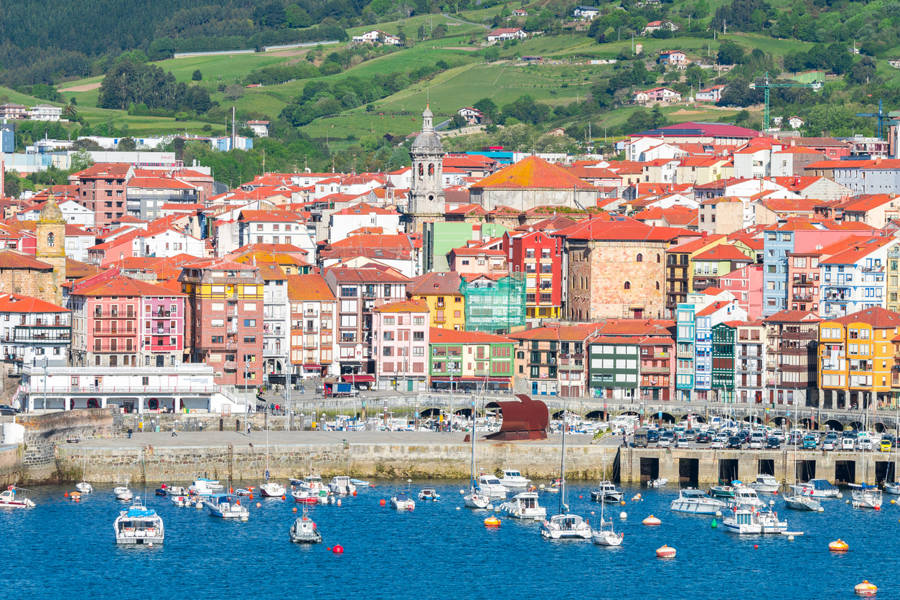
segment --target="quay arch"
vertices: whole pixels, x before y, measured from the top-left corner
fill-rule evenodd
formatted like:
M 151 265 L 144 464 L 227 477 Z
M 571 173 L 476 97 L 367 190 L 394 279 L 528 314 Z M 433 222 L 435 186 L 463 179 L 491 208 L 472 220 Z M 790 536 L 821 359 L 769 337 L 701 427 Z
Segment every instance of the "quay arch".
M 793 425 L 789 417 L 783 416 L 777 416 L 772 419 L 772 422 L 776 425 L 780 427 L 784 427 L 785 426 L 790 427 Z
M 851 421 L 849 424 L 850 429 L 853 430 L 858 431 L 862 431 L 864 428 L 863 422 L 859 421 Z
M 829 419 L 824 422 L 825 428 L 835 431 L 843 431 L 844 427 L 843 423 L 837 420 L 833 419 Z
M 698 422 L 703 423 L 707 423 L 706 418 L 702 415 L 695 413 L 686 413 L 678 420 L 683 421 L 687 421 L 688 419 L 692 419 Z
M 584 417 L 589 420 L 601 420 L 605 421 L 609 419 L 609 413 L 603 410 L 595 410 L 588 412 Z
M 809 417 L 805 417 L 800 419 L 799 423 L 801 427 L 809 430 L 814 428 L 815 424 L 814 420 Z

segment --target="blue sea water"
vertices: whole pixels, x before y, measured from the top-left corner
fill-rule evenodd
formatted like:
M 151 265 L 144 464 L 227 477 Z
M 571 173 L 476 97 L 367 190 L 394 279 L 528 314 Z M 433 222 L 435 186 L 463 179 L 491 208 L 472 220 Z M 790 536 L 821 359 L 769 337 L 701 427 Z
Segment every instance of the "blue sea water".
M 497 531 L 482 526 L 487 513 L 461 509 L 460 483 L 436 486 L 442 499 L 435 503 L 418 502 L 415 512 L 399 513 L 378 504 L 406 483 L 380 482 L 337 506 L 314 507 L 310 513 L 324 536 L 323 545 L 296 546 L 287 539 L 294 503 L 277 499 L 252 500 L 249 522 L 229 522 L 210 517 L 205 510 L 175 507 L 166 499 L 151 496 L 145 499 L 165 520 L 166 540 L 162 547 L 117 548 L 112 523 L 122 506 L 108 488 L 99 487 L 78 505 L 63 498 L 64 488 L 46 487 L 29 492 L 38 505 L 32 510 L 0 511 L 0 578 L 5 595 L 11 598 L 215 598 L 224 597 L 345 599 L 350 598 L 437 598 L 508 599 L 541 598 L 696 599 L 745 598 L 802 600 L 852 598 L 854 585 L 866 578 L 879 586 L 878 598 L 900 598 L 898 539 L 900 505 L 890 505 L 888 496 L 881 512 L 854 510 L 842 500 L 826 500 L 824 514 L 789 511 L 776 499 L 776 509 L 801 536 L 792 541 L 783 536 L 736 536 L 711 527 L 712 518 L 674 514 L 667 509 L 676 489 L 653 490 L 626 488 L 627 506 L 608 507 L 625 537 L 621 548 L 601 548 L 589 542 L 550 542 L 542 540 L 536 523 L 505 519 Z M 599 505 L 589 501 L 589 486 L 570 486 L 569 508 L 595 522 L 599 520 Z M 826 545 L 839 536 L 851 545 L 845 555 L 830 554 Z M 658 560 L 653 551 L 665 543 L 678 549 L 677 559 Z M 641 519 L 652 513 L 663 521 L 660 527 L 642 526 Z M 555 513 L 558 497 L 543 493 L 542 503 Z M 345 554 L 335 556 L 327 548 L 341 544 Z M 639 491 L 644 501 L 630 500 Z

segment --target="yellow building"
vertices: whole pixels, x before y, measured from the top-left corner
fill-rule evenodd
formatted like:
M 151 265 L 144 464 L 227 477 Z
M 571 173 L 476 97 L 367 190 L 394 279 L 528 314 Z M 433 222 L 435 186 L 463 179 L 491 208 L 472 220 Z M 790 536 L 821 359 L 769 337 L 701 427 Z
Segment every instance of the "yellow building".
M 465 313 L 465 299 L 460 290 L 461 276 L 456 272 L 430 272 L 415 279 L 408 289 L 408 295 L 415 300 L 421 300 L 427 303 L 430 315 L 431 327 L 452 330 L 465 330 L 466 326 Z
M 847 316 L 821 322 L 819 326 L 818 360 L 819 406 L 823 408 L 852 409 L 868 408 L 874 400 L 880 406 L 887 406 L 891 400 L 892 372 L 894 364 L 894 339 L 900 330 L 900 315 L 877 306 Z

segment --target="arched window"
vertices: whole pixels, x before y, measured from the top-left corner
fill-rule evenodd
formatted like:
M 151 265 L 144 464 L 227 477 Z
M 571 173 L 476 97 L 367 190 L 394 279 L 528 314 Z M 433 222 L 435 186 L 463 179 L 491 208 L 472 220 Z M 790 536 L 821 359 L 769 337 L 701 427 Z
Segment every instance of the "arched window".
M 638 253 L 636 257 L 636 262 L 642 262 L 643 258 L 641 253 Z
M 419 176 L 423 176 L 424 172 L 424 168 L 423 164 L 420 163 L 418 167 L 418 174 Z
M 47 243 L 48 247 L 53 247 L 55 244 L 55 236 L 53 232 L 49 232 L 47 236 Z
M 631 289 L 631 285 L 629 281 L 626 281 L 624 284 L 624 288 L 625 290 L 629 290 Z
M 660 284 L 657 280 L 656 285 L 656 290 L 659 290 L 660 288 Z
M 433 176 L 434 174 L 434 164 L 432 163 L 430 163 L 428 167 L 428 174 L 429 176 Z
M 662 262 L 661 261 L 661 256 L 658 252 L 656 256 L 657 262 L 658 263 Z

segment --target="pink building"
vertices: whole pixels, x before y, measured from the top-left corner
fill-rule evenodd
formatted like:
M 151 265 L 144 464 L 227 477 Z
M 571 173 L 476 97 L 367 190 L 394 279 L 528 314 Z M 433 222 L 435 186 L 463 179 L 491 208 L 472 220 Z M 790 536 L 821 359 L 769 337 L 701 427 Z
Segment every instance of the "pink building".
M 726 275 L 721 276 L 718 280 L 718 288 L 732 293 L 737 300 L 737 304 L 747 312 L 748 318 L 751 322 L 762 317 L 763 297 L 763 264 L 750 264 L 739 268 Z
M 453 249 L 449 252 L 449 263 L 451 271 L 468 274 L 476 274 L 494 276 L 509 275 L 505 253 L 499 249 L 491 249 L 480 247 L 462 247 Z
M 68 300 L 72 310 L 72 363 L 77 366 L 117 367 L 122 366 L 149 366 L 162 367 L 182 364 L 184 345 L 185 295 L 167 288 L 120 275 L 117 269 L 113 269 L 74 283 Z
M 372 351 L 375 362 L 376 383 L 377 389 L 391 389 L 403 391 L 418 391 L 427 389 L 428 368 L 429 326 L 429 311 L 426 301 L 408 300 L 381 305 L 372 311 Z

